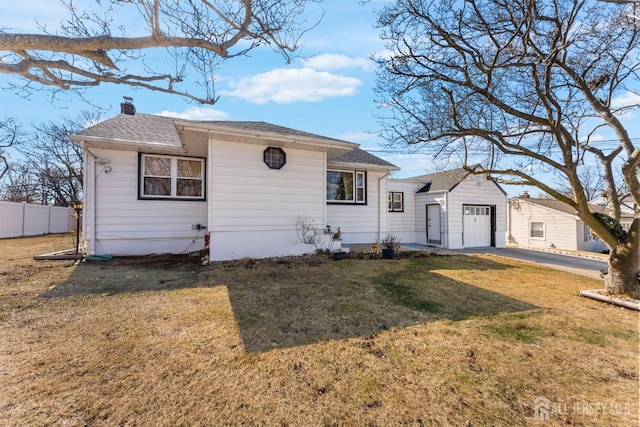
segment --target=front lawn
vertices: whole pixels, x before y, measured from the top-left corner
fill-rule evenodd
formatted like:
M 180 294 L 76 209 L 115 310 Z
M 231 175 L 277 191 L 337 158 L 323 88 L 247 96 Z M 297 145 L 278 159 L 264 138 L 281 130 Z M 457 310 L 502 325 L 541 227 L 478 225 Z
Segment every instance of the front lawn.
M 31 261 L 32 256 L 72 246 L 68 235 L 0 240 L 0 425 L 91 425 L 273 425 L 310 426 L 340 425 L 529 426 L 638 426 L 638 364 L 639 348 L 638 313 L 579 297 L 579 290 L 601 288 L 599 281 L 491 256 L 409 257 L 397 260 L 298 258 L 262 261 L 245 260 L 202 267 L 195 258 L 158 258 L 84 263 Z M 548 421 L 535 419 L 548 408 Z

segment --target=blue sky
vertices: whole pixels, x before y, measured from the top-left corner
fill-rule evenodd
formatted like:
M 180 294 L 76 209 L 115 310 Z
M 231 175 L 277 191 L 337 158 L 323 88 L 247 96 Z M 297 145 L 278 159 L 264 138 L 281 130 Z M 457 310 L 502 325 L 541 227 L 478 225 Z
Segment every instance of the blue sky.
M 123 96 L 132 96 L 138 113 L 161 114 L 200 120 L 247 120 L 264 121 L 326 136 L 342 139 L 361 144 L 363 149 L 380 150 L 380 138 L 375 135 L 378 125 L 374 117 L 375 109 L 374 103 L 375 65 L 370 59 L 371 54 L 383 52 L 384 47 L 375 27 L 376 11 L 381 8 L 388 0 L 373 0 L 364 4 L 356 0 L 328 0 L 325 16 L 319 24 L 304 36 L 299 56 L 288 65 L 279 55 L 269 48 L 253 51 L 246 57 L 231 58 L 217 70 L 216 94 L 220 96 L 219 102 L 213 106 L 200 106 L 182 98 L 144 90 L 134 90 L 124 86 L 108 85 L 88 90 L 86 98 L 100 107 L 107 108 L 104 118 L 119 113 L 119 106 Z M 60 94 L 57 101 L 50 103 L 51 93 L 36 93 L 27 100 L 12 92 L 4 92 L 0 109 L 0 116 L 15 116 L 25 123 L 72 116 L 91 107 L 75 96 Z M 35 31 L 35 20 L 56 29 L 64 11 L 55 0 L 33 0 L 27 9 L 20 2 L 0 4 L 0 27 L 9 27 L 14 31 Z M 403 168 L 399 176 L 411 176 L 432 171 L 430 157 L 425 155 L 404 155 L 375 152 L 380 156 Z M 1 74 L 0 79 L 18 80 Z M 39 11 L 35 16 L 33 10 Z
M 133 90 L 127 86 L 107 85 L 88 90 L 86 99 L 107 110 L 103 118 L 117 114 L 123 96 L 132 96 L 138 112 L 201 120 L 245 120 L 264 121 L 305 131 L 358 143 L 365 149 L 401 167 L 397 177 L 413 176 L 438 170 L 430 155 L 383 152 L 382 141 L 376 134 L 379 126 L 375 119 L 374 101 L 375 67 L 369 56 L 384 53 L 384 46 L 375 27 L 376 12 L 390 0 L 372 0 L 365 2 L 354 0 L 328 0 L 325 16 L 319 24 L 304 36 L 299 56 L 288 65 L 277 53 L 268 48 L 253 51 L 246 57 L 231 58 L 217 70 L 216 94 L 221 97 L 215 106 L 199 106 L 180 97 L 144 90 Z M 51 92 L 36 93 L 26 100 L 12 91 L 1 94 L 0 117 L 14 116 L 24 123 L 54 120 L 75 115 L 92 107 L 75 96 L 60 94 L 57 101 L 51 104 Z M 36 31 L 35 20 L 51 29 L 57 28 L 65 10 L 54 0 L 30 0 L 28 9 L 18 2 L 0 4 L 0 26 L 16 31 Z M 506 191 L 511 195 L 517 195 L 523 190 L 518 187 L 507 187 Z M 8 80 L 18 82 L 14 77 L 0 75 L 1 87 Z M 125 24 L 130 24 L 135 16 L 123 17 Z M 631 115 L 625 119 L 630 124 L 638 119 Z M 456 167 L 461 165 L 454 160 L 446 167 Z M 91 0 L 75 0 L 82 4 Z M 639 134 L 636 125 L 631 131 Z

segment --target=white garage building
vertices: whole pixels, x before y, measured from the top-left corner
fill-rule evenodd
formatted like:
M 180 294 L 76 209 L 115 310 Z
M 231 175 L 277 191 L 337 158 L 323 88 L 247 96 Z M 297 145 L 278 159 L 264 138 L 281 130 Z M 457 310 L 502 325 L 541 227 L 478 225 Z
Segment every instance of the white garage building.
M 507 195 L 497 183 L 483 175 L 476 175 L 464 169 L 454 169 L 436 173 L 403 179 L 394 179 L 389 181 L 389 230 L 405 243 L 413 242 L 424 245 L 452 249 L 475 247 L 505 247 L 507 222 L 506 217 Z

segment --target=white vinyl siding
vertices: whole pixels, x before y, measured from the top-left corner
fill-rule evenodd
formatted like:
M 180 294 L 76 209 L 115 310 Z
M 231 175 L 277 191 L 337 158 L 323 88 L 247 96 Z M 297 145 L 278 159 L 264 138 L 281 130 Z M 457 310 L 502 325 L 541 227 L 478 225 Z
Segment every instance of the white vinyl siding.
M 583 228 L 577 226 L 577 216 L 529 202 L 524 199 L 511 200 L 509 205 L 510 215 L 510 242 L 524 247 L 545 248 L 553 247 L 562 249 L 577 250 L 578 228 L 580 228 L 579 239 L 583 240 Z M 544 224 L 544 238 L 532 236 L 532 223 Z M 533 234 L 538 235 L 539 231 Z
M 207 203 L 203 201 L 157 200 L 138 200 L 139 175 L 138 170 L 138 153 L 134 151 L 109 150 L 93 148 L 91 150 L 98 158 L 109 161 L 108 165 L 92 164 L 87 168 L 87 177 L 85 187 L 84 216 L 85 226 L 84 235 L 87 240 L 93 237 L 95 216 L 95 242 L 89 242 L 89 249 L 92 253 L 112 255 L 138 255 L 154 253 L 182 253 L 199 250 L 203 247 L 203 231 L 193 230 L 193 224 L 207 225 Z M 97 187 L 96 212 L 91 204 L 93 200 L 93 181 Z M 87 154 L 87 162 L 92 163 L 91 157 Z M 110 172 L 105 174 L 106 166 Z
M 393 212 L 388 214 L 388 221 L 389 233 L 393 234 L 400 238 L 401 242 L 408 243 L 416 243 L 416 198 L 415 193 L 419 188 L 419 184 L 413 181 L 393 180 L 389 180 L 388 187 L 389 193 L 403 193 L 403 212 Z
M 350 204 L 328 203 L 326 207 L 327 215 L 327 222 L 334 230 L 341 227 L 343 243 L 371 243 L 387 234 L 388 230 L 387 220 L 388 216 L 387 205 L 387 179 L 380 180 L 386 172 L 367 171 L 366 188 L 367 204 Z
M 448 216 L 447 233 L 447 247 L 451 249 L 458 249 L 464 247 L 464 242 L 463 205 L 474 205 L 490 207 L 495 207 L 495 225 L 494 240 L 496 247 L 505 247 L 505 243 L 507 227 L 506 216 L 506 196 L 497 185 L 490 181 L 486 180 L 484 176 L 469 175 L 466 179 L 453 188 L 447 195 Z
M 213 260 L 224 259 L 237 259 L 245 256 L 262 257 L 307 253 L 314 249 L 300 243 L 296 233 L 296 223 L 299 216 L 324 229 L 325 187 L 325 156 L 324 152 L 291 149 L 285 147 L 286 163 L 281 169 L 271 169 L 263 161 L 264 146 L 258 145 L 211 140 L 209 154 L 209 230 L 211 234 L 211 256 Z

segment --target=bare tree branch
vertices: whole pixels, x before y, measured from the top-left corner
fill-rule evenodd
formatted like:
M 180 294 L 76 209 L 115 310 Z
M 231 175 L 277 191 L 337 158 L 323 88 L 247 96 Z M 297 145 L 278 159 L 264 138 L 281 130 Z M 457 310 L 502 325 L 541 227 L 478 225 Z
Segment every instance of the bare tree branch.
M 213 104 L 216 100 L 211 81 L 214 68 L 224 59 L 243 54 L 260 45 L 269 45 L 288 59 L 298 48 L 299 38 L 316 23 L 307 23 L 303 14 L 309 4 L 323 4 L 325 0 L 242 0 L 230 2 L 225 0 L 198 0 L 183 2 L 168 0 L 121 0 L 104 4 L 97 2 L 94 10 L 81 10 L 70 0 L 60 0 L 68 12 L 68 19 L 55 34 L 42 27 L 40 33 L 12 33 L 0 29 L 0 73 L 19 75 L 26 81 L 67 90 L 78 90 L 106 83 L 123 84 L 182 96 L 200 103 Z M 147 51 L 154 48 L 172 49 L 183 64 L 175 74 L 162 69 L 140 70 L 138 65 L 129 59 L 139 59 Z M 130 16 L 132 12 L 139 14 L 142 25 L 129 31 L 139 33 L 144 26 L 149 34 L 128 36 L 122 28 L 122 36 L 116 36 L 118 18 Z M 200 94 L 177 88 L 191 74 L 205 91 Z M 242 46 L 245 40 L 249 46 Z
M 612 249 L 612 266 L 631 262 L 624 274 L 627 291 L 635 283 L 640 265 L 640 212 L 622 242 L 619 233 L 591 212 L 589 202 L 592 195 L 584 173 L 587 164 L 599 163 L 602 187 L 613 206 L 613 222 L 620 218 L 620 187 L 626 187 L 636 203 L 640 206 L 640 150 L 623 124 L 621 114 L 640 109 L 640 102 L 621 104 L 616 100 L 627 93 L 638 95 L 640 83 L 640 22 L 629 16 L 635 6 L 601 3 L 595 0 L 397 0 L 380 13 L 378 22 L 391 55 L 378 59 L 379 69 L 377 91 L 383 135 L 389 143 L 425 146 L 438 153 L 445 153 L 444 148 L 459 146 L 466 164 L 483 164 L 482 173 L 490 175 L 499 182 L 533 185 L 575 209 L 582 220 Z M 551 173 L 560 180 L 561 186 L 549 186 L 540 175 Z M 599 143 L 596 132 L 612 142 Z

